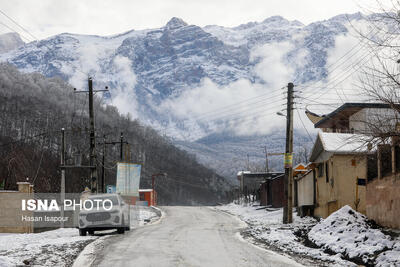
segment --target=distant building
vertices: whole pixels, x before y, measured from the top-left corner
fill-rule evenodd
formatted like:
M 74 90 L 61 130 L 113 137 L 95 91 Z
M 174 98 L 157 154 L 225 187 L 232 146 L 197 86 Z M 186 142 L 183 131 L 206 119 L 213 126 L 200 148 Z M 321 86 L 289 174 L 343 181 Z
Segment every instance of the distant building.
M 238 177 L 240 184 L 240 191 L 241 195 L 245 200 L 249 201 L 251 196 L 255 196 L 260 200 L 260 204 L 265 206 L 270 205 L 277 207 L 283 207 L 283 179 L 284 173 L 280 172 L 261 172 L 253 173 L 249 171 L 242 171 L 238 173 Z
M 260 205 L 263 206 L 270 206 L 276 208 L 282 207 L 285 205 L 284 190 L 284 173 L 279 173 L 268 178 L 261 184 L 259 188 L 260 192 Z
M 157 204 L 157 198 L 156 191 L 155 191 L 152 189 L 139 189 L 139 201 L 136 201 L 136 205 L 138 205 L 142 203 L 148 206 L 156 206 Z

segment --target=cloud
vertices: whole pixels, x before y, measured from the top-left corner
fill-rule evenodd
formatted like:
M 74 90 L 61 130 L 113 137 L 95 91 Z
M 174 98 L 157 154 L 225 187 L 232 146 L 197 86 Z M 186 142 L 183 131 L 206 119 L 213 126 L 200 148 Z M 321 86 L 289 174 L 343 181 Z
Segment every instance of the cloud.
M 126 57 L 118 55 L 113 59 L 112 65 L 113 64 L 112 72 L 111 76 L 116 87 L 112 89 L 111 96 L 111 100 L 112 104 L 118 108 L 121 113 L 126 114 L 130 114 L 134 118 L 138 118 L 138 104 L 136 96 L 135 87 L 137 82 L 135 73 L 132 70 L 132 62 Z
M 106 86 L 109 86 L 111 98 L 110 101 L 123 114 L 130 114 L 132 118 L 138 118 L 138 105 L 135 88 L 137 83 L 136 76 L 132 69 L 132 63 L 129 58 L 118 55 L 108 62 L 114 49 L 106 44 L 98 43 L 83 43 L 77 50 L 77 55 L 78 59 L 73 63 L 76 67 L 63 63 L 62 67 L 62 71 L 70 76 L 69 83 L 80 90 L 87 90 L 87 80 L 88 76 L 92 76 L 94 83 L 94 89 L 102 89 Z M 109 64 L 110 66 L 105 73 L 102 67 Z
M 260 60 L 260 62 L 255 66 L 253 71 L 268 84 L 268 86 L 272 89 L 279 87 L 282 87 L 282 84 L 290 80 L 293 75 L 294 71 L 290 66 L 288 61 L 286 59 L 286 54 L 293 49 L 293 44 L 288 42 L 282 42 L 280 43 L 276 43 L 268 44 L 258 47 L 251 51 L 250 58 L 253 61 Z
M 303 106 L 314 112 L 321 114 L 328 113 L 335 109 L 345 102 L 362 102 L 367 100 L 366 96 L 362 93 L 360 79 L 360 74 L 363 68 L 368 66 L 371 62 L 372 56 L 367 40 L 361 38 L 358 32 L 360 31 L 365 33 L 370 32 L 368 25 L 365 21 L 356 21 L 354 20 L 350 23 L 346 24 L 347 33 L 336 36 L 335 41 L 335 46 L 327 51 L 327 60 L 326 67 L 328 75 L 325 79 L 317 82 L 313 81 L 304 85 L 306 87 L 301 89 L 301 96 L 307 98 L 301 100 Z
M 232 131 L 239 135 L 262 134 L 266 134 L 279 127 L 284 127 L 285 123 L 284 117 L 277 116 L 275 113 L 285 108 L 284 92 L 281 88 L 289 81 L 294 71 L 290 68 L 286 62 L 286 56 L 292 47 L 290 43 L 285 42 L 265 45 L 254 49 L 251 54 L 251 60 L 257 63 L 254 69 L 254 73 L 262 80 L 258 83 L 253 83 L 248 80 L 242 79 L 231 83 L 225 86 L 220 86 L 206 77 L 199 86 L 185 91 L 177 97 L 167 99 L 160 107 L 159 112 L 171 112 L 177 119 L 185 121 L 184 126 L 187 130 L 192 130 L 193 135 L 197 134 L 200 125 L 214 131 Z

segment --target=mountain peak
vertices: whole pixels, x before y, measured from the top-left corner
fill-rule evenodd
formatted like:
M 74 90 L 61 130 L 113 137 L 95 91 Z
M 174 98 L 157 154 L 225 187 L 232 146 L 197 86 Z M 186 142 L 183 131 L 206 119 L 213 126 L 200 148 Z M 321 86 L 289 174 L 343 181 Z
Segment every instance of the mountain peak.
M 172 17 L 174 18 L 171 18 L 169 22 L 166 24 L 166 28 L 171 29 L 175 29 L 189 25 L 181 19 L 176 17 Z

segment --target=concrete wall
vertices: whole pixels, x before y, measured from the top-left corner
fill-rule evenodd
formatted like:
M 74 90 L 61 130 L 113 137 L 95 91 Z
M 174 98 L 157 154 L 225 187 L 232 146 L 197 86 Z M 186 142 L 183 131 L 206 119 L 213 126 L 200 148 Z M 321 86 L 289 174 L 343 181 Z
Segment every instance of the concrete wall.
M 369 218 L 375 220 L 379 224 L 383 226 L 400 229 L 400 177 L 390 176 L 380 179 L 374 179 L 373 181 L 369 181 L 367 185 L 366 213 Z
M 32 217 L 34 212 L 26 211 L 22 211 L 22 207 L 21 205 L 22 199 L 26 199 L 31 198 L 29 193 L 21 193 L 17 191 L 14 192 L 10 191 L 0 191 L 0 233 L 33 233 L 33 222 L 22 221 L 22 216 Z
M 362 213 L 366 214 L 366 191 L 365 186 L 356 186 L 357 178 L 366 178 L 367 174 L 366 156 L 354 155 L 348 155 L 336 154 L 326 161 L 323 161 L 324 165 L 324 171 L 322 177 L 319 177 L 318 172 L 318 166 L 316 170 L 316 196 L 317 204 L 314 212 L 315 216 L 325 218 L 335 211 L 346 205 L 348 205 Z M 326 163 L 328 163 L 328 183 L 326 177 Z M 359 201 L 357 208 L 356 206 L 356 197 L 357 193 Z
M 313 177 L 313 173 L 312 171 L 297 181 L 297 188 L 298 206 L 306 206 L 313 205 L 314 184 Z

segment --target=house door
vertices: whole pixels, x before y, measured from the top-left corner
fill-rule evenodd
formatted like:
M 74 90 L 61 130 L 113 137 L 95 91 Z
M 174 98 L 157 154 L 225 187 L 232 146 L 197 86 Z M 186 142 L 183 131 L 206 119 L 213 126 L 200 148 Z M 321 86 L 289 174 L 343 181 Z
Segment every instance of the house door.
M 338 210 L 338 205 L 336 200 L 334 201 L 328 202 L 328 216 L 334 212 Z
M 267 205 L 272 205 L 272 194 L 271 183 L 269 182 L 267 182 Z

